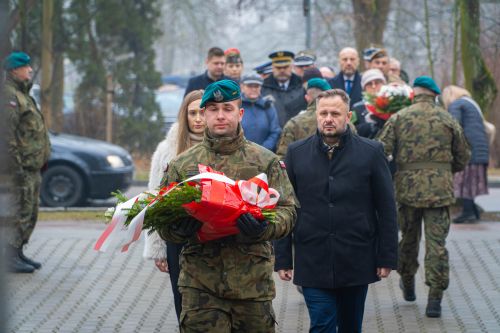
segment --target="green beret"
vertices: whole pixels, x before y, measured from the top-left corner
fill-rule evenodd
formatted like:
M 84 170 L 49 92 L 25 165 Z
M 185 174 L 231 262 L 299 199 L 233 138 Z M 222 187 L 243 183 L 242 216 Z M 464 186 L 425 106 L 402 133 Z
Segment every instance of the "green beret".
M 414 80 L 413 87 L 421 87 L 430 90 L 438 95 L 442 94 L 441 93 L 440 89 L 432 78 L 428 76 L 422 76 L 418 77 Z
M 313 78 L 307 81 L 307 89 L 314 88 L 321 89 L 319 90 L 324 91 L 332 89 L 330 85 L 325 79 L 317 78 Z
M 205 107 L 207 102 L 212 102 L 221 103 L 235 100 L 241 97 L 240 87 L 235 81 L 231 80 L 224 79 L 219 81 L 214 82 L 207 86 L 203 95 L 200 105 L 201 108 Z
M 21 67 L 25 66 L 30 65 L 31 60 L 29 55 L 23 52 L 13 52 L 5 59 L 4 64 L 4 68 L 7 72 L 8 71 Z

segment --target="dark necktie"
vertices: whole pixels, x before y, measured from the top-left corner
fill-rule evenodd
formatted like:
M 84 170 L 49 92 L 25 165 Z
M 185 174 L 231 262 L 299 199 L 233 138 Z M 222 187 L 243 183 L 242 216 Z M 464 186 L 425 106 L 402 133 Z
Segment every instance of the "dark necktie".
M 285 84 L 281 84 L 281 86 L 280 84 L 281 90 L 285 91 L 286 89 L 286 88 Z
M 350 95 L 352 88 L 352 80 L 345 80 L 345 91 L 346 91 L 348 95 Z

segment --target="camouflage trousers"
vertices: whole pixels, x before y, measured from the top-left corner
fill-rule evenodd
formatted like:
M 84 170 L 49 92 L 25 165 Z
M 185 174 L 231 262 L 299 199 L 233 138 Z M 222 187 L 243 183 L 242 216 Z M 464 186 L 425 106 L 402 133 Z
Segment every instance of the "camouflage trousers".
M 450 228 L 450 215 L 448 206 L 433 208 L 418 208 L 405 205 L 399 203 L 398 212 L 398 219 L 399 225 L 402 235 L 399 245 L 399 255 L 398 272 L 404 281 L 414 276 L 418 269 L 419 265 L 418 260 L 420 238 L 421 240 L 422 220 L 424 224 L 425 240 L 425 255 L 424 259 L 425 275 L 425 283 L 431 288 L 430 293 L 437 293 L 433 296 L 440 298 L 443 290 L 447 289 L 449 282 L 449 273 L 448 252 L 445 246 L 445 242 Z
M 9 236 L 9 244 L 14 247 L 19 248 L 28 242 L 36 224 L 38 214 L 41 177 L 40 171 L 24 171 L 22 175 L 21 180 L 14 189 L 16 196 L 17 213 L 15 219 L 12 221 Z
M 275 332 L 275 317 L 271 301 L 232 300 L 219 298 L 197 289 L 185 287 L 179 287 L 182 297 L 182 310 L 180 318 L 180 324 L 181 332 L 186 333 L 232 333 L 239 332 L 266 333 Z

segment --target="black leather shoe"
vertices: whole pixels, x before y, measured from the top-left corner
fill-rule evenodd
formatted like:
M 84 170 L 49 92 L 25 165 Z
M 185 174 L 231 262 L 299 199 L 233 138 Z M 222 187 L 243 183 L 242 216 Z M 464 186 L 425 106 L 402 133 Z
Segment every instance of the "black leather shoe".
M 453 218 L 453 223 L 457 224 L 466 223 L 472 223 L 477 221 L 478 220 L 475 214 L 462 214 L 454 219 Z
M 23 249 L 19 250 L 19 258 L 24 262 L 32 266 L 36 269 L 40 269 L 42 265 L 42 264 L 31 259 L 25 256 L 22 250 Z
M 14 273 L 33 273 L 35 270 L 35 268 L 27 263 L 26 263 L 20 259 L 17 255 L 13 255 L 8 258 L 8 261 L 7 266 L 9 272 Z
M 430 318 L 437 318 L 441 317 L 441 299 L 429 299 L 428 302 L 426 309 L 426 316 Z
M 413 276 L 410 280 L 406 281 L 406 283 L 403 282 L 403 278 L 401 278 L 399 284 L 400 288 L 403 292 L 403 298 L 407 301 L 411 302 L 416 300 L 415 287 L 415 281 Z

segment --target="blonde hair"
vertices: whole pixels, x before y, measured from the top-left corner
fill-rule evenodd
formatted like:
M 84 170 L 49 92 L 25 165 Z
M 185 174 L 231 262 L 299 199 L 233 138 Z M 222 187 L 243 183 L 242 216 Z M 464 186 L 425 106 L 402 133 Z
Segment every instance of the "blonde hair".
M 455 85 L 450 85 L 446 87 L 443 90 L 441 97 L 443 101 L 443 103 L 446 109 L 447 109 L 450 104 L 456 100 L 464 96 L 471 97 L 471 94 L 465 89 Z
M 189 135 L 188 114 L 188 107 L 191 102 L 201 99 L 205 90 L 194 90 L 185 96 L 179 110 L 178 117 L 178 121 L 179 127 L 177 141 L 177 155 L 178 155 L 188 149 L 191 145 L 191 139 Z

